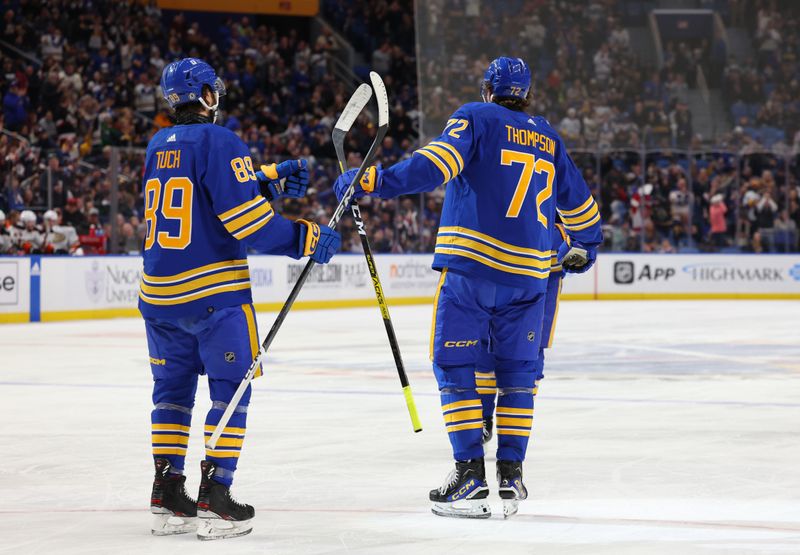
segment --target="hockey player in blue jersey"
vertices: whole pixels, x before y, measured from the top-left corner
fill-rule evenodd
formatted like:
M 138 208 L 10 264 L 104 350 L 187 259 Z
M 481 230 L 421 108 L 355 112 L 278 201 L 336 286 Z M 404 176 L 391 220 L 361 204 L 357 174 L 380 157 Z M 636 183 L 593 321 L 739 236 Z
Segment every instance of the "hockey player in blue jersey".
M 541 337 L 535 371 L 536 373 L 533 391 L 533 397 L 537 395 L 539 382 L 544 376 L 544 349 L 552 346 L 557 318 L 559 301 L 564 273 L 562 265 L 557 259 L 557 253 L 563 244 L 569 240 L 562 224 L 557 223 L 551 232 L 552 240 L 551 251 L 553 255 L 545 295 L 545 302 Z M 495 412 L 496 393 L 495 358 L 491 351 L 488 337 L 481 339 L 481 349 L 476 364 L 476 388 L 481 400 L 483 415 L 483 432 L 482 443 L 486 444 L 491 439 Z M 501 413 L 497 413 L 497 428 L 507 432 L 506 426 L 514 416 Z
M 156 536 L 197 531 L 199 539 L 214 539 L 244 535 L 252 529 L 253 507 L 235 502 L 229 492 L 243 443 L 251 388 L 247 389 L 215 449 L 206 451 L 201 467 L 201 483 L 197 503 L 185 491 L 183 474 L 198 375 L 207 374 L 212 404 L 205 420 L 205 437 L 211 434 L 259 348 L 247 258 L 248 249 L 299 259 L 305 255 L 324 265 L 340 247 L 340 236 L 328 227 L 304 220 L 290 221 L 275 213 L 269 201 L 281 196 L 303 197 L 309 181 L 305 160 L 293 160 L 255 170 L 247 146 L 234 133 L 214 123 L 224 85 L 207 63 L 190 57 L 165 66 L 160 84 L 165 98 L 175 112 L 176 125 L 159 131 L 148 144 L 143 180 L 147 231 L 143 248 L 144 267 L 141 282 L 139 308 L 144 318 L 153 380 L 152 447 L 156 470 L 151 499 L 151 510 L 155 515 L 152 531 Z
M 566 271 L 586 272 L 593 263 L 602 237 L 598 207 L 556 132 L 544 118 L 526 114 L 531 82 L 530 70 L 522 59 L 500 57 L 492 62 L 486 72 L 482 91 L 483 103 L 466 103 L 450 117 L 442 134 L 408 159 L 389 168 L 372 167 L 356 185 L 356 197 L 368 194 L 383 198 L 432 190 L 446 183 L 446 192 L 432 267 L 441 273 L 435 301 L 430 346 L 433 367 L 441 395 L 442 410 L 456 465 L 441 487 L 430 492 L 433 513 L 443 516 L 489 518 L 490 512 L 483 457 L 481 400 L 476 390 L 475 373 L 481 338 L 489 337 L 496 362 L 498 412 L 508 416 L 503 430 L 498 430 L 497 471 L 500 495 L 509 514 L 527 493 L 522 483 L 522 468 L 532 421 L 533 401 L 547 284 L 551 265 L 551 232 L 557 210 L 573 246 L 562 245 L 557 254 Z M 356 174 L 353 169 L 339 177 L 333 187 L 341 199 Z

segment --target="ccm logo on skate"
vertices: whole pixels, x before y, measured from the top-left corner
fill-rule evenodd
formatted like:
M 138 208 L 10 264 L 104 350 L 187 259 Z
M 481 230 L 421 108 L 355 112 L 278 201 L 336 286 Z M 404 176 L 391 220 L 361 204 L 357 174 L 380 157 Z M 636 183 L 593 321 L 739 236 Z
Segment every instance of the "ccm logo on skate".
M 458 491 L 453 494 L 452 498 L 455 502 L 455 500 L 459 499 L 468 492 L 471 487 L 475 484 L 475 480 L 471 478 L 471 480 L 461 487 Z
M 446 341 L 443 345 L 447 348 L 456 348 L 469 347 L 476 346 L 478 342 L 477 340 L 463 340 L 461 341 Z

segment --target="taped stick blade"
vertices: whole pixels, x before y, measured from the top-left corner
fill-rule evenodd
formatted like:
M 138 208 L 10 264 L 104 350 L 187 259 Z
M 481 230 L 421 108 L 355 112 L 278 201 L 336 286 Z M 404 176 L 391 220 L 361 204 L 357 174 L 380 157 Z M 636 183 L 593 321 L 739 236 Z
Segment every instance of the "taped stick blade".
M 382 127 L 388 125 L 389 121 L 389 106 L 387 90 L 379 74 L 373 71 L 374 72 L 370 72 L 370 79 L 375 92 L 378 109 L 378 125 Z
M 362 83 L 353 94 L 345 107 L 335 125 L 335 129 L 348 132 L 363 109 L 368 103 L 372 95 L 372 90 L 368 84 Z

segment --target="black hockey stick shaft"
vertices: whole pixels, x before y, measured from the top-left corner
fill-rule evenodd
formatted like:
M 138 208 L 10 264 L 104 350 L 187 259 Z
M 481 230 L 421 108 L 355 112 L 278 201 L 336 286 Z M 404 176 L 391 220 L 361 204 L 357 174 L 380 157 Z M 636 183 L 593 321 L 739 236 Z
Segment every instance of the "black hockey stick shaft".
M 415 433 L 420 432 L 422 427 L 416 408 L 411 391 L 391 317 L 366 231 L 365 225 L 361 216 L 357 200 L 354 200 L 350 208 L 355 221 L 379 307 L 401 385 L 403 389 Z M 333 140 L 341 173 L 345 173 L 347 164 L 344 149 L 344 135 L 334 133 Z

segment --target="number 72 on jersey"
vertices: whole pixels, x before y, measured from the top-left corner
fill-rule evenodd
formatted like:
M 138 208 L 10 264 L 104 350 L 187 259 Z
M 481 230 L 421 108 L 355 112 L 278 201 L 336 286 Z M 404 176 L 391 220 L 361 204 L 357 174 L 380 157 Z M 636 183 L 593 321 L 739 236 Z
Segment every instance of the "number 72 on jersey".
M 542 204 L 553 195 L 553 184 L 555 176 L 555 167 L 551 161 L 543 158 L 538 158 L 533 154 L 510 149 L 501 149 L 501 165 L 510 166 L 517 164 L 522 165 L 522 170 L 506 214 L 506 218 L 517 218 L 520 213 L 534 174 L 543 174 L 546 178 L 546 184 L 536 195 L 537 219 L 544 227 L 548 228 L 548 219 L 542 211 Z

